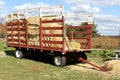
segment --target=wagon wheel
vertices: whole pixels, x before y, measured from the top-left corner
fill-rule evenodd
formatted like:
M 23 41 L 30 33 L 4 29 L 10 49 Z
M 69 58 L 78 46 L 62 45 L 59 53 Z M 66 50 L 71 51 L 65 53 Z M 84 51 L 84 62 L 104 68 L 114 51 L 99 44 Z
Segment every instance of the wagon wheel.
M 19 59 L 23 58 L 24 56 L 23 52 L 20 50 L 16 50 L 15 53 L 15 57 Z
M 54 65 L 60 67 L 62 67 L 66 65 L 66 57 L 64 56 L 56 55 L 58 56 L 54 56 Z

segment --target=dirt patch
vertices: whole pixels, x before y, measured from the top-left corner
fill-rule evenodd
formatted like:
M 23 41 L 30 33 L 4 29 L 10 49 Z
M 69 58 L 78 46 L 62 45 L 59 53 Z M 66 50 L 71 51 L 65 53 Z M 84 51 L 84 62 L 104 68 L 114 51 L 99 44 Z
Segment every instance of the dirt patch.
M 0 57 L 4 57 L 6 55 L 5 52 L 0 52 Z

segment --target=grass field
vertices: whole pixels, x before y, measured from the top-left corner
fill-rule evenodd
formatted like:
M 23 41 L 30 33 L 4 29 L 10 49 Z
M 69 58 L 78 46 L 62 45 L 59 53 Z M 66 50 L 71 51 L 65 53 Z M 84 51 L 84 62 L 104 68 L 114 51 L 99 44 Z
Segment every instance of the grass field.
M 120 44 L 119 45 L 120 41 L 119 43 L 119 37 L 110 36 L 112 37 L 108 36 L 102 36 L 100 37 L 93 37 L 92 40 L 92 47 L 95 48 L 109 49 L 118 49 L 118 47 Z
M 88 71 L 88 67 L 82 66 L 77 65 L 79 64 L 71 64 L 61 68 L 62 67 L 56 67 L 51 64 L 50 65 L 51 61 L 52 60 L 48 60 L 48 62 L 44 61 L 43 62 L 40 58 L 39 60 L 34 57 L 31 59 L 32 58 L 16 59 L 13 55 L 13 48 L 9 48 L 5 49 L 3 47 L 5 47 L 5 42 L 1 42 L 2 45 L 0 54 L 8 54 L 1 57 L 0 58 L 0 80 L 120 80 L 120 76 L 119 74 L 115 74 L 108 72 L 104 72 L 96 70 L 95 70 L 91 68 Z M 88 60 L 94 62 L 98 64 L 102 64 L 103 63 L 102 58 L 100 58 L 98 54 L 94 53 L 92 55 L 92 53 L 88 55 Z M 4 52 L 4 50 L 9 53 L 9 54 Z M 10 50 L 12 52 L 9 52 Z M 47 59 L 48 58 L 44 59 L 47 60 Z M 77 68 L 80 67 L 82 68 Z
M 109 76 L 108 74 L 106 75 L 103 74 L 106 72 L 83 72 L 79 70 L 74 70 L 70 69 L 70 65 L 62 68 L 53 66 L 53 65 L 45 63 L 38 61 L 39 62 L 32 60 L 26 59 L 22 59 L 20 60 L 15 58 L 11 56 L 6 56 L 1 58 L 0 59 L 0 80 L 118 80 L 120 79 L 118 75 L 118 77 Z

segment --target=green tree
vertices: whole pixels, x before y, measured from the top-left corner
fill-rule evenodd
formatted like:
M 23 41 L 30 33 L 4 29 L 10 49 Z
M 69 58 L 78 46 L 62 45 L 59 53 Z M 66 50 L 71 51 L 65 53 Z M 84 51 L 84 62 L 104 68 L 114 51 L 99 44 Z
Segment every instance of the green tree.
M 66 30 L 66 34 L 69 38 L 70 32 L 70 25 L 69 24 L 65 24 Z
M 97 28 L 97 24 L 93 23 L 92 28 L 92 37 L 100 36 L 100 34 L 99 34 L 97 29 L 95 28 Z M 88 22 L 84 22 L 80 25 L 83 26 L 88 25 Z

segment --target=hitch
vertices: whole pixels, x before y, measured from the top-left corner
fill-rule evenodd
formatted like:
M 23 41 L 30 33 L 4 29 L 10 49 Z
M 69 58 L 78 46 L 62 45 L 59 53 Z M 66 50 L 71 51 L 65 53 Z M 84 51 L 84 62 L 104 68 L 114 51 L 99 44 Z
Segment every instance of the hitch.
M 100 67 L 84 59 L 80 57 L 79 56 L 78 60 L 82 61 L 91 65 L 101 70 L 102 71 L 107 72 L 105 71 L 109 71 L 107 69 Z

